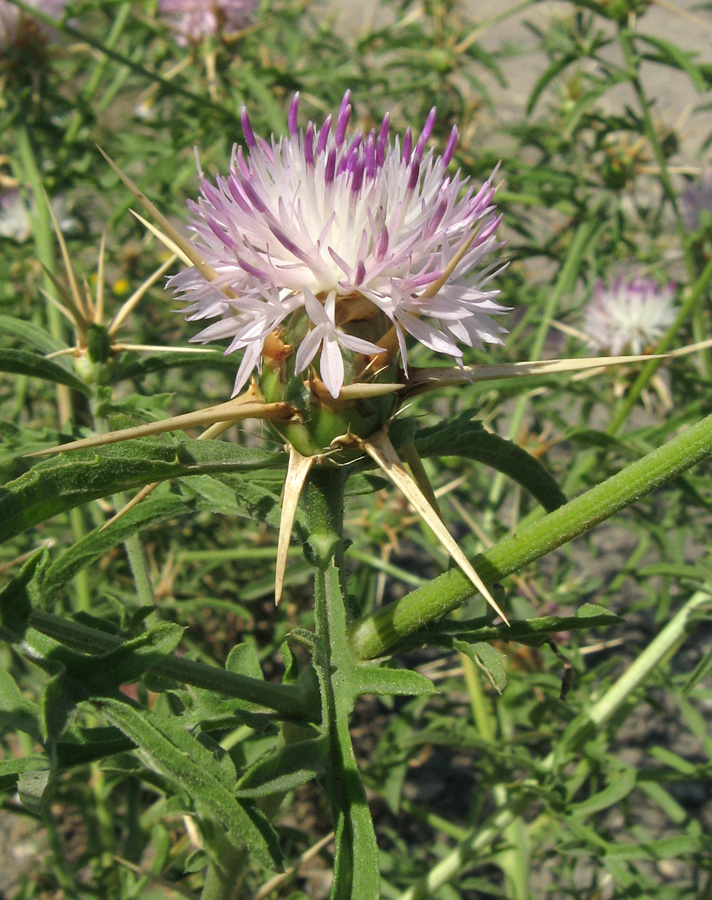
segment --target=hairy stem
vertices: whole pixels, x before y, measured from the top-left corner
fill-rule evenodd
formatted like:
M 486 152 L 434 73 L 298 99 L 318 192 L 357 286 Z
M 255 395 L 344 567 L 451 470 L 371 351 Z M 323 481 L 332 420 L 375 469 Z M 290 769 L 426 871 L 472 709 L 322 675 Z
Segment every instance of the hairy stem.
M 356 698 L 352 678 L 354 666 L 347 641 L 347 612 L 343 578 L 344 558 L 342 535 L 343 505 L 345 477 L 342 469 L 312 469 L 306 484 L 306 503 L 309 532 L 309 546 L 315 568 L 315 618 L 316 644 L 314 658 L 322 695 L 322 722 L 329 739 L 329 764 L 322 782 L 331 802 L 336 838 L 336 855 L 331 900 L 380 900 L 378 853 L 375 834 L 364 788 L 353 751 L 348 723 Z
M 506 537 L 491 549 L 476 556 L 472 562 L 484 583 L 493 584 L 582 534 L 675 477 L 712 453 L 712 416 L 709 416 L 685 432 L 595 487 L 544 517 L 523 527 L 519 532 Z M 390 653 L 403 640 L 459 606 L 473 594 L 472 584 L 458 569 L 452 569 L 422 587 L 356 623 L 350 629 L 351 649 L 356 659 L 373 659 Z

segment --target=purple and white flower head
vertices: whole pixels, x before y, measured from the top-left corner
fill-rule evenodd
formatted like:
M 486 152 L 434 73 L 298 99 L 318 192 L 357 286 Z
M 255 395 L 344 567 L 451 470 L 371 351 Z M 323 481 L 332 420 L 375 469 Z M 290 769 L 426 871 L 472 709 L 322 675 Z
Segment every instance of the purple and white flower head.
M 10 48 L 22 46 L 38 41 L 45 43 L 51 39 L 55 33 L 50 26 L 34 18 L 6 0 L 0 0 L 0 55 Z M 60 19 L 69 0 L 27 0 L 28 5 L 55 19 Z
M 212 37 L 218 34 L 236 32 L 248 25 L 253 14 L 259 5 L 259 0 L 160 0 L 159 10 L 170 22 L 178 34 L 177 42 L 181 46 L 185 46 L 190 42 L 198 44 L 203 38 Z
M 680 212 L 685 226 L 692 231 L 698 231 L 703 225 L 702 217 L 704 212 L 712 218 L 712 168 L 703 174 L 695 181 L 689 183 L 681 195 L 680 200 Z
M 609 288 L 599 281 L 595 285 L 593 298 L 584 310 L 585 318 L 584 330 L 591 347 L 615 356 L 625 351 L 638 355 L 656 342 L 674 321 L 677 310 L 674 304 L 675 284 L 660 285 L 652 279 L 637 276 L 630 279 L 619 276 Z
M 311 122 L 302 130 L 297 125 L 298 94 L 289 109 L 288 135 L 268 141 L 254 134 L 246 110 L 241 115 L 247 150 L 234 148 L 229 173 L 212 181 L 201 174 L 201 197 L 190 204 L 195 249 L 218 275 L 211 282 L 194 266 L 169 280 L 169 286 L 188 304 L 189 319 L 218 319 L 192 339 L 201 343 L 231 338 L 227 352 L 244 351 L 235 386 L 236 394 L 261 365 L 267 336 L 278 335 L 299 316 L 305 331 L 296 349 L 295 374 L 318 362 L 321 379 L 332 397 L 338 396 L 344 381 L 344 352 L 371 356 L 384 352 L 377 342 L 388 331 L 394 334 L 407 372 L 406 335 L 459 361 L 464 347 L 501 342 L 502 329 L 490 316 L 506 310 L 495 301 L 498 291 L 485 289 L 502 264 L 485 258 L 503 246 L 494 235 L 500 220 L 493 204 L 492 176 L 477 190 L 460 175 L 446 172 L 458 139 L 455 127 L 441 157 L 424 149 L 434 126 L 434 108 L 416 141 L 409 128 L 403 137 L 389 138 L 389 114 L 377 130 L 349 132 L 350 92 L 345 94 L 335 123 L 329 114 L 320 127 Z

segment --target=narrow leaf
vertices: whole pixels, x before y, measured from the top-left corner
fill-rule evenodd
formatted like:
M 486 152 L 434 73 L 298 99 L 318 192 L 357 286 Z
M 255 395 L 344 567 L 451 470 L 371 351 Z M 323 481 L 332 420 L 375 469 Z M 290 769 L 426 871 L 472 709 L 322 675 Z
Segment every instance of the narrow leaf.
M 41 379 L 58 384 L 66 385 L 80 392 L 88 395 L 90 391 L 88 386 L 61 364 L 56 363 L 42 355 L 25 350 L 9 349 L 0 349 L 0 372 L 23 375 Z
M 549 512 L 566 503 L 566 498 L 555 480 L 538 460 L 521 447 L 514 443 L 484 430 L 479 422 L 456 422 L 449 426 L 438 426 L 422 430 L 414 443 L 420 456 L 455 456 L 473 459 L 505 474 L 530 493 Z

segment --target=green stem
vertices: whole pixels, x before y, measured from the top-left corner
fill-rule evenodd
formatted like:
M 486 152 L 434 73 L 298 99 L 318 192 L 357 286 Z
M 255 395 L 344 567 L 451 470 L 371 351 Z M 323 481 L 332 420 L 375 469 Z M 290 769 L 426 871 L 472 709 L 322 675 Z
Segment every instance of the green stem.
M 334 467 L 312 470 L 307 480 L 305 494 L 310 549 L 315 569 L 315 594 L 314 603 L 316 642 L 314 660 L 322 695 L 322 723 L 329 740 L 328 768 L 322 782 L 331 803 L 336 839 L 336 852 L 331 900 L 380 900 L 378 852 L 374 828 L 364 788 L 354 755 L 348 724 L 356 698 L 353 676 L 354 666 L 348 646 L 346 600 L 343 580 L 344 552 L 342 533 L 345 476 L 343 470 Z
M 708 416 L 690 429 L 570 502 L 544 517 L 523 527 L 519 532 L 506 537 L 491 549 L 475 557 L 473 565 L 484 582 L 491 585 L 575 538 L 675 477 L 712 453 L 712 416 Z M 474 593 L 472 584 L 459 570 L 453 569 L 355 624 L 350 630 L 351 649 L 355 659 L 370 659 L 387 655 L 403 640 L 459 606 Z
M 177 657 L 167 657 L 156 664 L 152 671 L 161 676 L 226 696 L 239 698 L 271 709 L 291 719 L 319 720 L 319 711 L 315 706 L 310 686 L 306 684 L 289 685 L 275 684 L 236 674 L 201 663 Z M 52 649 L 42 645 L 41 635 L 45 635 L 76 651 L 98 655 L 114 651 L 123 644 L 121 638 L 42 611 L 35 608 L 30 615 L 30 627 L 23 636 L 24 641 L 42 656 Z

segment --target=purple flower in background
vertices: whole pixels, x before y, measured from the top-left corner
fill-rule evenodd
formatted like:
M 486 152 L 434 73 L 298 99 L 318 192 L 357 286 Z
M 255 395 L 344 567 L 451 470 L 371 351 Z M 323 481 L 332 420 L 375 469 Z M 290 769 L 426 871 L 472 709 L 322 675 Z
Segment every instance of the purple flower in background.
M 11 47 L 30 44 L 38 39 L 45 42 L 51 39 L 53 35 L 52 28 L 22 11 L 16 6 L 4 0 L 0 0 L 0 53 Z M 28 5 L 55 19 L 60 19 L 69 0 L 27 0 Z
M 689 183 L 681 195 L 680 200 L 680 211 L 685 226 L 692 231 L 697 231 L 703 226 L 702 215 L 706 212 L 708 216 L 712 216 L 712 169 L 708 170 L 695 181 Z
M 260 364 L 266 337 L 284 328 L 292 315 L 306 316 L 308 331 L 296 349 L 295 372 L 304 371 L 318 355 L 321 378 L 332 396 L 338 396 L 344 380 L 343 350 L 371 356 L 384 350 L 374 342 L 393 329 L 406 367 L 406 334 L 430 348 L 461 360 L 461 347 L 500 342 L 503 331 L 490 317 L 506 310 L 495 301 L 498 291 L 483 289 L 502 266 L 497 260 L 483 264 L 487 255 L 501 247 L 494 234 L 501 217 L 495 214 L 492 175 L 478 191 L 458 173 L 451 177 L 446 173 L 458 139 L 454 128 L 442 157 L 424 151 L 436 118 L 433 108 L 417 141 L 408 129 L 403 137 L 389 138 L 389 116 L 369 134 L 348 131 L 351 108 L 347 91 L 334 124 L 329 115 L 320 127 L 310 121 L 304 130 L 297 127 L 298 94 L 290 105 L 288 135 L 269 141 L 254 135 L 246 110 L 241 116 L 247 149 L 234 148 L 229 173 L 211 182 L 201 174 L 201 197 L 190 205 L 195 248 L 218 275 L 211 282 L 194 266 L 169 280 L 169 285 L 188 305 L 189 319 L 218 318 L 192 340 L 204 343 L 230 337 L 228 352 L 244 350 L 234 389 L 238 392 Z
M 674 305 L 675 284 L 671 283 L 661 286 L 651 279 L 636 277 L 627 280 L 621 275 L 610 287 L 605 287 L 600 281 L 596 283 L 593 298 L 584 310 L 585 318 L 584 330 L 592 347 L 598 350 L 604 350 L 613 355 L 619 355 L 625 350 L 638 355 L 656 342 L 673 322 L 677 311 Z
M 184 47 L 188 42 L 199 43 L 204 37 L 211 37 L 221 33 L 229 33 L 237 31 L 249 24 L 252 15 L 259 4 L 259 0 L 160 0 L 159 12 L 170 20 L 172 25 L 179 34 L 178 43 Z

